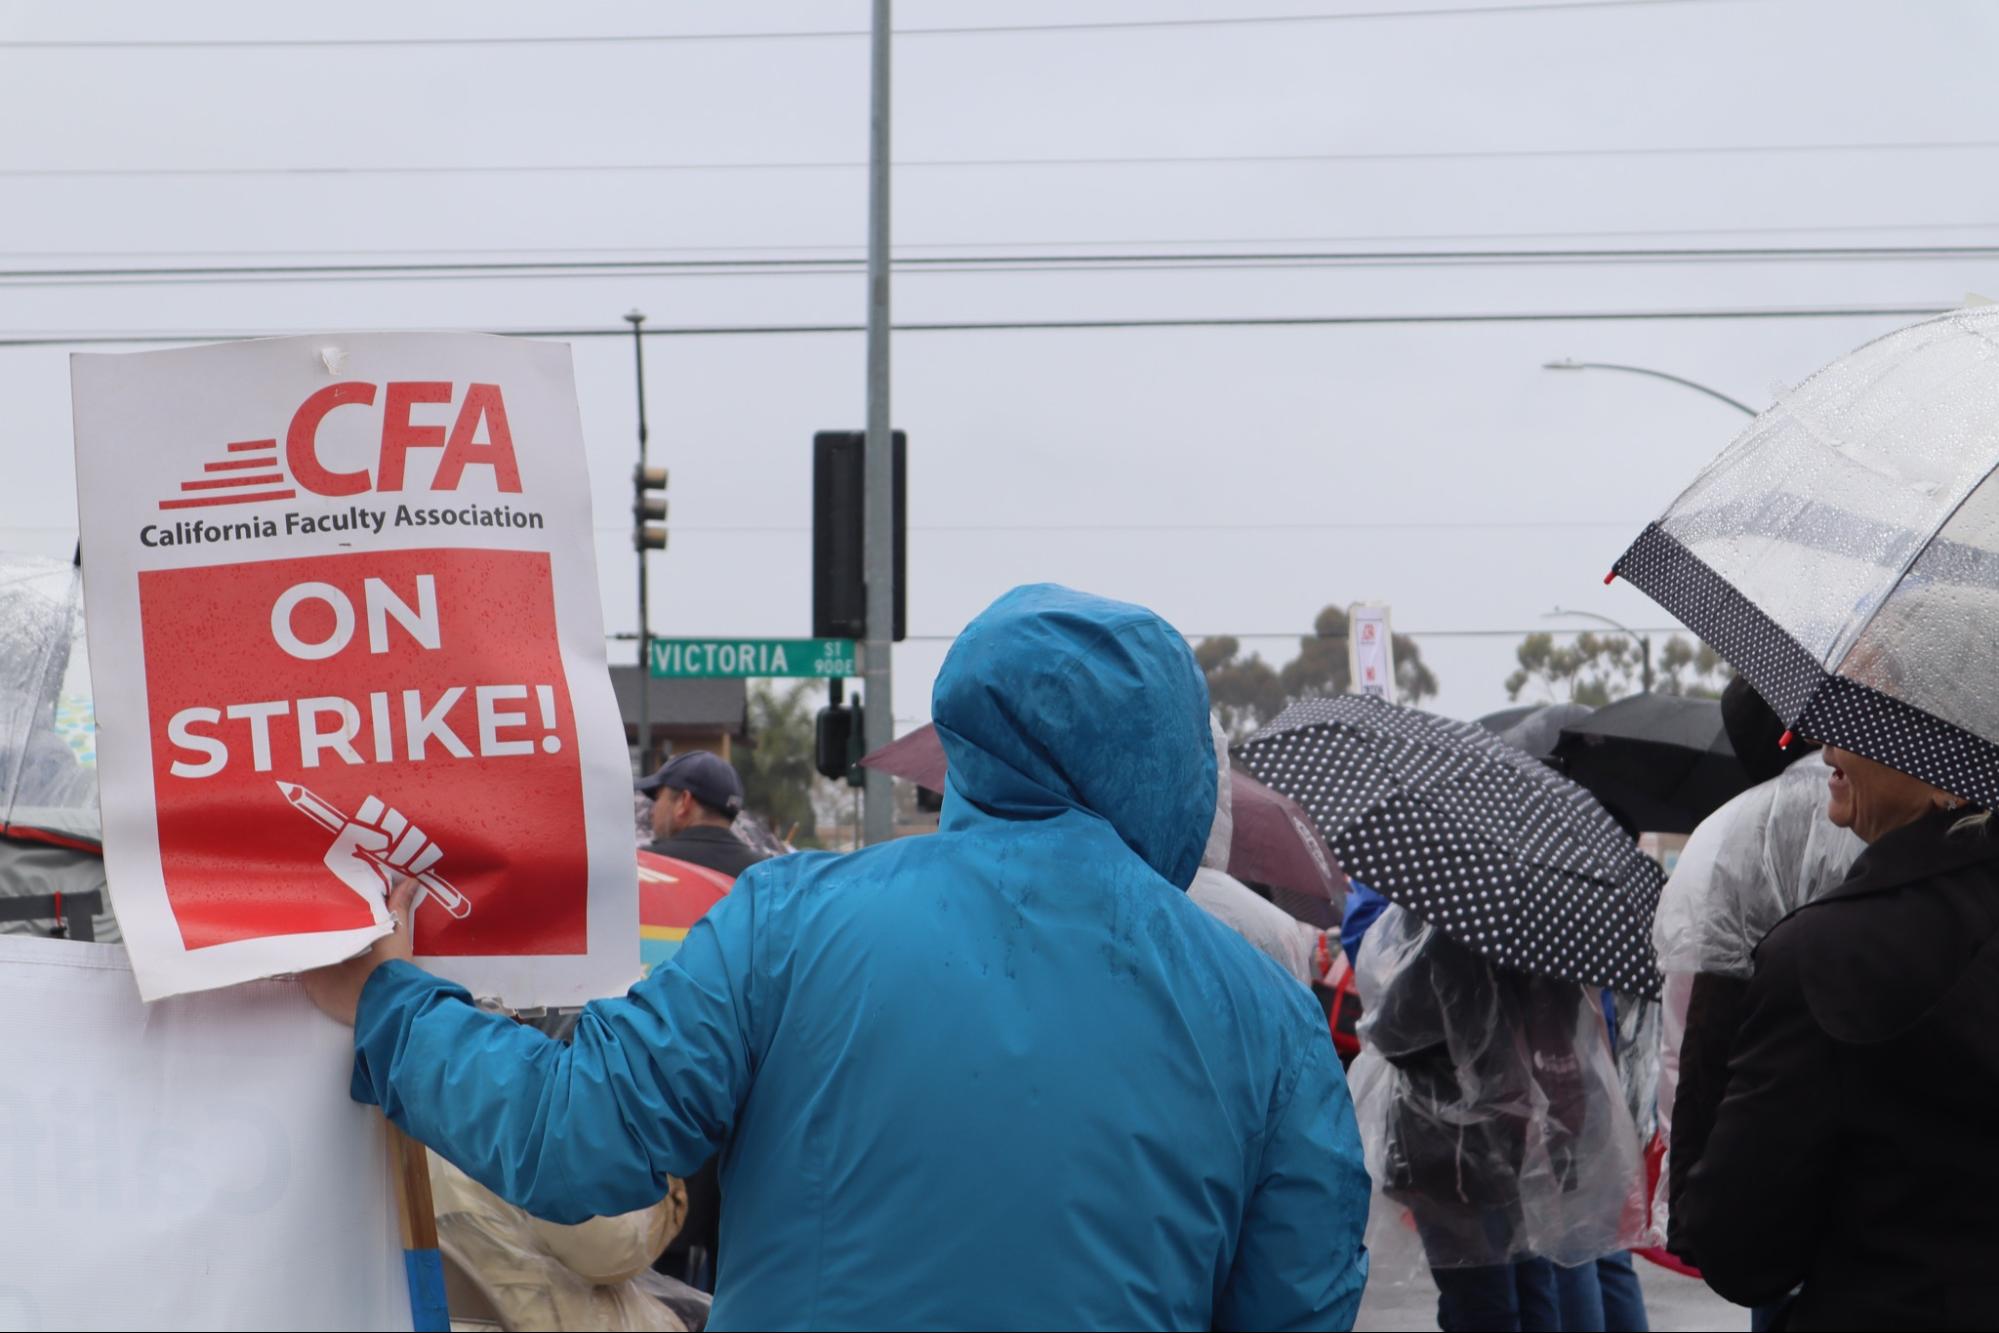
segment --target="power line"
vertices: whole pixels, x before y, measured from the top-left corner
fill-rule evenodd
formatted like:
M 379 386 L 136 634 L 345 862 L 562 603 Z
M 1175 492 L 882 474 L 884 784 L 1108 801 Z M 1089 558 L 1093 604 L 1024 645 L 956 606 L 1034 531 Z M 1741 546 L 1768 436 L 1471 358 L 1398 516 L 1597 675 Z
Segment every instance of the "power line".
M 1392 520 L 1345 522 L 1215 522 L 1155 523 L 1083 522 L 997 524 L 957 523 L 910 525 L 907 531 L 921 535 L 1101 534 L 1106 535 L 1209 533 L 1282 533 L 1360 531 L 1403 532 L 1590 530 L 1639 530 L 1649 521 L 1645 518 L 1614 520 Z M 705 525 L 680 523 L 673 530 L 683 535 L 760 537 L 810 535 L 810 524 Z M 34 525 L 0 524 L 0 530 L 22 532 L 75 532 L 75 525 Z M 629 526 L 599 523 L 591 529 L 596 534 L 630 533 Z
M 1577 241 L 1585 239 L 1763 235 L 1819 235 L 1894 232 L 1978 231 L 1999 229 L 1999 221 L 1966 222 L 1896 222 L 1778 226 L 1549 231 L 1382 233 L 1306 236 L 1128 238 L 1121 239 L 1003 240 L 990 239 L 897 243 L 897 253 L 925 250 L 1082 250 L 1107 248 L 1172 247 L 1322 246 L 1382 242 L 1399 243 L 1544 240 Z M 817 252 L 820 259 L 842 258 L 824 251 L 860 251 L 858 246 L 845 242 L 808 244 L 646 246 L 642 245 L 346 248 L 291 249 L 55 250 L 0 250 L 0 259 L 148 258 L 157 259 L 344 257 L 455 257 L 485 255 L 615 255 L 638 256 L 721 254 L 756 260 L 770 254 Z
M 1305 521 L 1289 522 L 1073 522 L 996 524 L 966 523 L 910 525 L 908 531 L 920 534 L 1011 534 L 1096 533 L 1123 535 L 1145 533 L 1168 534 L 1195 532 L 1440 531 L 1536 531 L 1546 529 L 1642 529 L 1648 519 L 1619 520 L 1395 520 L 1332 522 Z M 678 524 L 674 530 L 685 534 L 762 536 L 811 534 L 812 528 L 806 524 L 705 525 Z M 592 529 L 600 533 L 630 533 L 629 525 L 604 524 Z
M 0 39 L 0 49 L 73 50 L 301 49 L 544 46 L 775 40 L 858 39 L 870 35 L 866 28 L 710 32 L 334 38 L 176 38 Z M 1494 16 L 1663 7 L 1670 5 L 1732 3 L 1740 0 L 1572 0 L 1568 3 L 1515 3 L 1439 6 L 1402 10 L 1361 10 L 1306 14 L 1196 17 L 1045 24 L 1002 24 L 897 28 L 895 37 L 917 37 L 1190 29 L 1317 24 L 1335 22 Z
M 1120 155 L 1053 157 L 1035 156 L 905 159 L 892 163 L 894 171 L 942 169 L 1050 169 L 1130 167 L 1256 166 L 1710 156 L 1811 155 L 1984 151 L 1999 148 L 1999 139 L 1866 142 L 1414 150 L 1307 153 Z M 641 162 L 444 163 L 107 167 L 0 167 L 0 178 L 31 179 L 245 178 L 327 178 L 547 174 L 732 173 L 866 170 L 865 159 Z
M 1392 520 L 1345 522 L 1215 522 L 1151 523 L 1085 522 L 998 524 L 939 524 L 909 525 L 908 532 L 923 535 L 1101 534 L 1106 535 L 1209 533 L 1394 532 L 1593 530 L 1640 530 L 1647 518 L 1612 520 L 1551 519 L 1535 521 L 1509 520 Z M 758 537 L 810 535 L 810 524 L 703 525 L 682 523 L 674 525 L 674 532 L 685 535 Z M 76 524 L 56 525 L 0 524 L 0 531 L 27 532 L 76 532 Z M 591 529 L 596 534 L 630 533 L 629 526 L 599 523 Z
M 1601 630 L 1541 627 L 1525 629 L 1484 628 L 1478 629 L 1395 629 L 1396 637 L 1477 639 L 1488 638 L 1517 638 L 1538 634 L 1579 636 L 1589 634 L 1607 637 L 1614 633 Z M 1307 628 L 1281 631 L 1255 632 L 1234 631 L 1213 633 L 1178 631 L 1185 640 L 1233 638 L 1240 640 L 1345 640 L 1346 634 L 1322 635 Z M 1684 625 L 1658 627 L 1634 627 L 1631 634 L 1658 635 L 1688 634 Z M 914 634 L 906 635 L 906 642 L 941 643 L 955 642 L 959 634 Z M 770 637 L 745 631 L 702 636 L 720 639 Z M 638 636 L 633 632 L 609 632 L 605 638 L 614 641 L 634 641 Z
M 1580 322 L 1689 322 L 1733 320 L 1930 317 L 1955 307 L 1955 300 L 1890 305 L 1639 310 L 1360 314 L 1327 316 L 1238 316 L 1052 320 L 907 322 L 894 325 L 897 333 L 921 333 L 1331 327 L 1385 325 L 1461 325 Z M 287 330 L 120 333 L 56 332 L 0 334 L 0 347 L 17 347 L 199 343 L 300 335 L 303 331 L 338 337 L 338 330 Z M 764 325 L 648 326 L 641 333 L 646 338 L 854 334 L 866 331 L 860 323 Z M 559 339 L 625 338 L 631 330 L 586 327 L 537 329 L 524 328 L 483 330 L 501 336 Z
M 896 261 L 896 268 L 908 272 L 955 273 L 1144 272 L 1562 265 L 1639 265 L 1797 262 L 1897 262 L 1999 258 L 1999 245 L 1930 245 L 1926 246 L 1738 247 L 1623 249 L 1185 253 L 912 256 Z M 863 261 L 852 259 L 752 258 L 733 260 L 625 259 L 99 267 L 0 269 L 0 285 L 16 287 L 147 286 L 271 283 L 576 279 L 580 278 L 790 276 L 848 275 L 863 272 Z

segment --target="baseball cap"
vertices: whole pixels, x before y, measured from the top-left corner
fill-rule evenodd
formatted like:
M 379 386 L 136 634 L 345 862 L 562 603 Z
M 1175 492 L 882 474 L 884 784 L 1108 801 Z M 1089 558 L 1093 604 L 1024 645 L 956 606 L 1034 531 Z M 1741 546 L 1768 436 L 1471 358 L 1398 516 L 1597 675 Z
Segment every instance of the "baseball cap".
M 704 751 L 692 751 L 673 757 L 651 775 L 635 783 L 635 790 L 654 796 L 662 788 L 688 792 L 703 804 L 732 816 L 741 813 L 744 799 L 741 781 L 734 767 L 718 756 Z

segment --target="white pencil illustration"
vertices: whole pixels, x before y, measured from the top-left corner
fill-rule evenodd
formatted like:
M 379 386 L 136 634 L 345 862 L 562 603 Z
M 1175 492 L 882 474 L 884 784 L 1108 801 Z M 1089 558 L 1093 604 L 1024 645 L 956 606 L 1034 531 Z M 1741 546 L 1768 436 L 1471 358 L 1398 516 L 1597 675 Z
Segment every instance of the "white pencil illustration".
M 422 888 L 418 898 L 419 905 L 425 893 L 437 901 L 452 917 L 461 919 L 469 915 L 472 905 L 466 895 L 431 869 L 442 856 L 442 850 L 432 842 L 411 858 L 406 865 L 397 863 L 389 857 L 365 848 L 354 848 L 354 853 L 376 866 L 391 884 L 399 874 L 414 878 Z M 275 784 L 288 803 L 336 837 L 355 821 L 301 784 L 279 781 Z M 377 830 L 392 839 L 403 831 L 402 825 Z M 362 820 L 369 828 L 375 827 L 370 821 Z

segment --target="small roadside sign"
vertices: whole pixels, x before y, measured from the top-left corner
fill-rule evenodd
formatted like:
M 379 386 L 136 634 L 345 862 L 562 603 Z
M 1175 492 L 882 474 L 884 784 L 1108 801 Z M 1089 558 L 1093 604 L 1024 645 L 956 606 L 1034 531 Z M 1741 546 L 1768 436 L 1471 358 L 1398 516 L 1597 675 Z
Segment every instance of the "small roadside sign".
M 1348 641 L 1350 676 L 1350 692 L 1372 695 L 1395 702 L 1395 667 L 1389 608 L 1384 605 L 1357 604 L 1349 606 Z
M 804 639 L 655 639 L 651 642 L 650 675 L 655 678 L 745 678 L 768 677 L 839 678 L 859 676 L 854 640 L 837 638 L 808 638 Z

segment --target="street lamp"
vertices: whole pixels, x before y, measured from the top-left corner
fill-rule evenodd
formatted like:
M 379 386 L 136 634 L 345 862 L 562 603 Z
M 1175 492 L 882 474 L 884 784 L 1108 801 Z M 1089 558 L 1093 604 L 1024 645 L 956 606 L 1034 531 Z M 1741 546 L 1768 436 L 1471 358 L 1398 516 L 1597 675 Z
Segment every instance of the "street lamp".
M 1619 371 L 1652 377 L 1681 385 L 1716 399 L 1751 417 L 1757 415 L 1756 410 L 1738 400 L 1708 386 L 1678 375 L 1650 368 L 1614 363 L 1581 362 L 1566 359 L 1544 363 L 1543 370 L 1585 370 L 1594 369 Z
M 1557 606 L 1542 618 L 1570 617 L 1591 619 L 1606 625 L 1637 641 L 1641 649 L 1641 670 L 1643 691 L 1650 693 L 1653 687 L 1653 670 L 1649 635 L 1631 629 L 1620 622 L 1598 613 L 1563 609 Z

